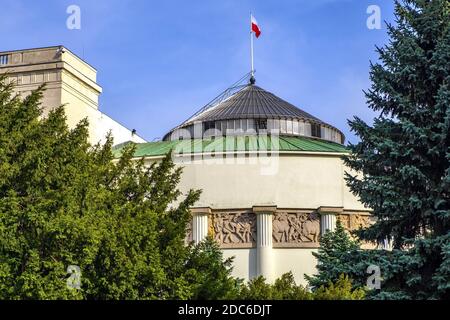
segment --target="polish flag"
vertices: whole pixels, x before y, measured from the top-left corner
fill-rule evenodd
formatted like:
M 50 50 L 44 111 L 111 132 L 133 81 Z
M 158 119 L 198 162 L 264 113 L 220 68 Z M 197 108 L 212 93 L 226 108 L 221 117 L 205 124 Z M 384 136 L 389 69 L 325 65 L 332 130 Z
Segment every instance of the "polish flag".
M 261 33 L 260 29 L 256 20 L 253 16 L 252 14 L 251 17 L 251 32 L 254 32 L 257 39 L 259 37 Z

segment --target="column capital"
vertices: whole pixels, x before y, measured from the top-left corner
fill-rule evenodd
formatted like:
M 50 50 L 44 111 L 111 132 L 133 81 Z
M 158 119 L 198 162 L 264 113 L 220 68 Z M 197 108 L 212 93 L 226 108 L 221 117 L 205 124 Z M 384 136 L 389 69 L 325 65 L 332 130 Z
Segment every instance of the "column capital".
M 195 208 L 191 208 L 190 210 L 193 216 L 194 215 L 198 215 L 211 214 L 211 208 L 209 207 L 193 207 Z
M 277 206 L 269 205 L 265 206 L 263 205 L 261 206 L 254 206 L 252 207 L 252 211 L 256 214 L 267 213 L 274 214 L 277 210 Z
M 319 214 L 320 215 L 328 215 L 332 214 L 333 215 L 342 214 L 343 212 L 343 207 L 338 207 L 324 206 L 320 206 L 317 210 L 317 211 Z

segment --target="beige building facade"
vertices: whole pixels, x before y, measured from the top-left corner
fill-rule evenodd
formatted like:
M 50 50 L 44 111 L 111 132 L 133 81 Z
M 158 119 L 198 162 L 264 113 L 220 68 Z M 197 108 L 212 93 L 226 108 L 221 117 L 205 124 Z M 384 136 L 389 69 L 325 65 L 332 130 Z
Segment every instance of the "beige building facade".
M 369 226 L 372 222 L 369 209 L 364 207 L 346 186 L 344 175 L 347 170 L 341 157 L 349 152 L 343 145 L 345 138 L 341 131 L 256 85 L 253 76 L 249 83 L 235 87 L 215 102 L 204 107 L 192 117 L 167 133 L 162 141 L 147 143 L 140 137 L 99 111 L 99 99 L 102 89 L 97 83 L 96 70 L 63 46 L 45 48 L 0 52 L 0 73 L 8 73 L 8 81 L 16 82 L 16 91 L 24 97 L 44 82 L 48 86 L 43 99 L 44 116 L 53 108 L 64 103 L 69 127 L 73 128 L 80 120 L 87 117 L 90 123 L 89 131 L 91 143 L 102 142 L 110 129 L 117 145 L 115 151 L 118 155 L 125 142 L 137 142 L 136 159 L 143 157 L 148 165 L 161 160 L 170 151 L 176 166 L 184 168 L 179 186 L 184 195 L 191 189 L 202 189 L 201 197 L 192 210 L 192 220 L 187 230 L 186 241 L 197 243 L 209 235 L 215 239 L 226 257 L 234 257 L 233 275 L 247 280 L 260 275 L 271 281 L 288 272 L 292 272 L 297 283 L 306 285 L 304 275 L 316 273 L 316 260 L 312 253 L 319 249 L 319 238 L 334 227 L 339 219 L 348 231 Z
M 336 220 L 340 220 L 349 232 L 360 228 L 369 226 L 372 222 L 369 209 L 365 208 L 349 190 L 344 181 L 344 173 L 347 169 L 341 158 L 346 152 L 336 152 L 280 151 L 275 154 L 244 152 L 246 156 L 240 159 L 216 152 L 214 160 L 204 154 L 188 153 L 178 154 L 174 151 L 173 158 L 177 166 L 184 167 L 179 189 L 185 194 L 191 189 L 202 189 L 200 199 L 192 210 L 193 218 L 186 241 L 200 242 L 209 234 L 216 240 L 222 249 L 225 257 L 234 257 L 233 275 L 247 280 L 262 275 L 271 282 L 286 272 L 292 272 L 297 283 L 306 285 L 304 274 L 311 275 L 316 272 L 316 260 L 312 254 L 319 248 L 319 239 L 322 234 L 335 228 Z M 159 156 L 147 157 L 148 165 L 162 158 Z
M 313 255 L 318 249 L 321 236 L 335 229 L 338 219 L 349 233 L 354 230 L 367 227 L 373 222 L 370 213 L 350 191 L 344 179 L 347 169 L 342 158 L 350 152 L 344 145 L 345 137 L 340 130 L 256 85 L 256 79 L 252 76 L 247 83 L 235 84 L 184 122 L 169 131 L 160 142 L 137 144 L 136 159 L 144 157 L 149 166 L 171 152 L 175 165 L 184 168 L 179 186 L 183 194 L 194 188 L 203 192 L 192 210 L 192 220 L 187 233 L 186 242 L 198 243 L 210 235 L 217 242 L 226 258 L 234 256 L 233 275 L 248 280 L 262 275 L 270 282 L 288 272 L 292 272 L 296 283 L 306 285 L 305 276 L 315 274 L 317 261 Z M 365 247 L 374 247 L 370 243 Z
M 63 46 L 0 52 L 0 74 L 8 74 L 8 82 L 15 82 L 15 91 L 24 97 L 44 83 L 47 84 L 42 103 L 44 117 L 50 110 L 64 104 L 69 128 L 73 128 L 82 118 L 87 118 L 90 124 L 89 131 L 89 138 L 91 143 L 104 142 L 107 134 L 110 130 L 116 144 L 128 141 L 145 142 L 145 140 L 99 110 L 99 97 L 102 92 L 102 88 L 97 82 L 97 70 Z

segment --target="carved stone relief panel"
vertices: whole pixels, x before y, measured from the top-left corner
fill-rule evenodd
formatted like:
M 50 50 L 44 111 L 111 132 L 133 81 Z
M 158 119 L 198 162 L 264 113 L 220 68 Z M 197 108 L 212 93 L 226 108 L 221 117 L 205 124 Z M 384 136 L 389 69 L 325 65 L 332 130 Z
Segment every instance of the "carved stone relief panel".
M 223 212 L 215 212 L 212 216 L 212 222 L 214 239 L 217 241 L 222 248 L 248 248 L 256 246 L 256 215 L 250 211 L 225 211 Z
M 372 216 L 368 214 L 354 213 L 351 213 L 347 214 L 341 214 L 337 215 L 337 220 L 338 218 L 341 222 L 344 228 L 348 231 L 352 231 L 357 230 L 361 228 L 366 228 L 370 226 L 370 225 L 374 223 Z
M 273 247 L 319 247 L 320 223 L 320 217 L 316 212 L 304 211 L 290 211 L 286 210 L 284 211 L 280 211 L 275 214 L 273 218 Z
M 212 213 L 208 215 L 208 235 L 214 237 L 215 233 L 214 230 L 214 213 Z
M 350 230 L 350 215 L 346 214 L 339 214 L 337 215 L 336 216 L 336 220 L 339 220 L 346 231 Z
M 364 229 L 365 228 L 369 227 L 373 222 L 370 215 L 355 214 L 351 214 L 350 217 L 350 229 L 352 230 L 356 230 L 362 228 Z
M 355 236 L 350 232 L 362 228 L 367 228 L 375 222 L 374 217 L 369 214 L 365 213 L 347 213 L 345 214 L 341 214 L 337 215 L 337 219 L 340 220 L 344 228 L 354 240 Z M 372 249 L 376 248 L 376 244 L 363 241 L 361 244 L 361 248 L 366 249 Z

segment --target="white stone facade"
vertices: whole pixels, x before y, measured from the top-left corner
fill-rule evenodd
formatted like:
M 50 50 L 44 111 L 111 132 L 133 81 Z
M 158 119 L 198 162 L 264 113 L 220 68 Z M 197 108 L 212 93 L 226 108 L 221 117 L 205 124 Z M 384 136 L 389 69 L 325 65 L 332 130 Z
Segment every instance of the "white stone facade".
M 99 99 L 102 89 L 96 82 L 97 71 L 90 65 L 62 46 L 21 50 L 0 52 L 1 61 L 0 68 L 0 74 L 8 73 L 8 81 L 16 83 L 15 91 L 25 97 L 45 82 L 46 86 L 42 103 L 44 117 L 51 110 L 64 104 L 69 128 L 74 128 L 78 122 L 85 118 L 89 120 L 89 139 L 91 143 L 104 142 L 110 130 L 116 145 L 126 141 L 145 142 L 145 140 L 99 110 Z

